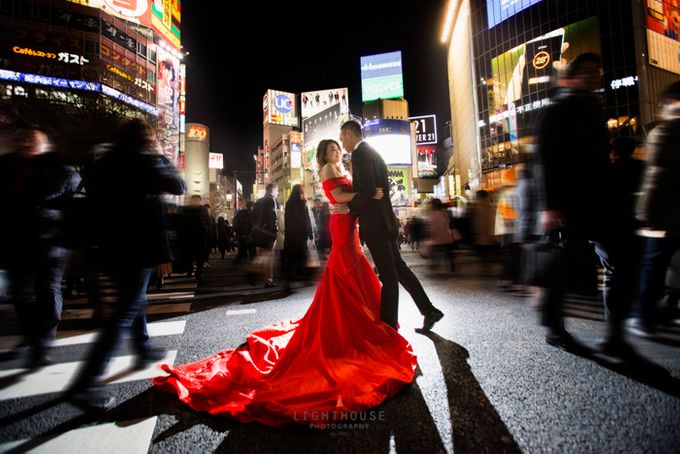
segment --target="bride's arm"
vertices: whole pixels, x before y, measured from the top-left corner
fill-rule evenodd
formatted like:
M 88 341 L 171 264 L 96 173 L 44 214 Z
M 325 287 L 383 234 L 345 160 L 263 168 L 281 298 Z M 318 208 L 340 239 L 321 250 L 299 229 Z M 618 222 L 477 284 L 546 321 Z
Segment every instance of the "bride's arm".
M 348 203 L 358 194 L 355 192 L 350 192 L 344 191 L 345 187 L 341 186 L 331 190 L 331 194 L 338 203 Z M 330 164 L 325 164 L 321 173 L 323 179 L 335 178 L 344 176 L 337 167 Z M 373 198 L 379 200 L 384 196 L 382 188 L 377 188 Z

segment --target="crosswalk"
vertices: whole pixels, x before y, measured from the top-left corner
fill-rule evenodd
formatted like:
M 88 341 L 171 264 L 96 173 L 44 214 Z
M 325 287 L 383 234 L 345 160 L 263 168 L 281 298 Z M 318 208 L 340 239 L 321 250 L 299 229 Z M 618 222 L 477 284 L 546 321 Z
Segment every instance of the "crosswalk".
M 39 370 L 31 371 L 21 367 L 23 363 L 18 361 L 0 363 L 0 408 L 9 410 L 0 411 L 0 419 L 17 417 L 23 402 L 31 403 L 43 396 L 57 398 L 70 384 L 82 366 L 88 349 L 96 340 L 98 332 L 94 327 L 98 324 L 95 315 L 106 317 L 113 309 L 116 297 L 113 283 L 102 276 L 99 281 L 102 297 L 102 305 L 96 311 L 88 305 L 87 297 L 65 298 L 60 326 L 50 357 L 63 359 Z M 148 452 L 156 424 L 157 416 L 138 419 L 126 419 L 81 427 L 67 428 L 62 432 L 41 434 L 29 438 L 0 436 L 0 452 L 93 453 L 144 453 Z M 147 310 L 149 336 L 160 342 L 166 337 L 183 335 L 186 327 L 186 320 L 177 319 L 191 311 L 191 300 L 195 295 L 197 285 L 194 280 L 184 277 L 170 277 L 161 288 L 150 287 L 147 297 L 149 304 Z M 159 368 L 160 364 L 174 364 L 177 356 L 177 350 L 169 350 L 164 358 L 139 371 L 134 369 L 135 355 L 123 354 L 113 357 L 102 380 L 105 386 L 115 390 L 117 385 L 150 379 L 163 373 Z M 19 342 L 20 338 L 14 309 L 8 304 L 0 304 L 0 351 L 9 350 Z

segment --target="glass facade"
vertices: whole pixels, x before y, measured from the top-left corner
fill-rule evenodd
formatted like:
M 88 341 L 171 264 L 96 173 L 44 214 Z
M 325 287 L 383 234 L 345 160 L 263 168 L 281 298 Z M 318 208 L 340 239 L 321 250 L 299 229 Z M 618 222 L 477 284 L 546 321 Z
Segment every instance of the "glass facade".
M 491 186 L 498 177 L 490 174 L 523 161 L 522 155 L 531 143 L 535 122 L 554 94 L 556 73 L 582 52 L 596 52 L 602 56 L 604 65 L 603 100 L 612 137 L 623 135 L 637 136 L 641 134 L 639 112 L 638 76 L 636 66 L 633 20 L 631 2 L 608 0 L 544 0 L 531 5 L 502 20 L 489 29 L 488 1 L 470 0 L 470 10 L 474 89 L 477 99 L 477 120 L 483 186 Z M 564 124 L 565 134 L 569 134 L 569 124 Z

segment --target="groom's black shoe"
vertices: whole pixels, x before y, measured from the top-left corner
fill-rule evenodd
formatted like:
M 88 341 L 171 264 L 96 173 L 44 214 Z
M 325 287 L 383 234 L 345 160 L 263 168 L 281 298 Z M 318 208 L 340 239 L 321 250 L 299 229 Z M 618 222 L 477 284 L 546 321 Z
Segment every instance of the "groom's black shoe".
M 444 315 L 439 309 L 434 308 L 430 313 L 424 316 L 423 327 L 421 328 L 416 328 L 415 331 L 419 333 L 426 333 L 430 332 L 433 327 L 435 323 L 442 319 Z

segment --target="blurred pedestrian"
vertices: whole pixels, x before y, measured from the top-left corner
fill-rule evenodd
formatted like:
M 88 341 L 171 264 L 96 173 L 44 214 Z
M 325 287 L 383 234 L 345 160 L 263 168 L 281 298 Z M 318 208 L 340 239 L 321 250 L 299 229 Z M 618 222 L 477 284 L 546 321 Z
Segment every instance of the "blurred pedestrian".
M 201 282 L 203 270 L 209 256 L 210 250 L 210 243 L 211 219 L 207 207 L 202 204 L 203 198 L 199 195 L 195 194 L 190 197 L 190 205 L 183 207 L 183 227 L 182 232 L 183 238 L 182 242 L 186 248 L 186 261 L 187 277 L 194 276 L 196 281 Z
M 609 164 L 609 150 L 608 135 L 602 102 L 593 91 L 601 87 L 603 73 L 601 57 L 593 53 L 585 53 L 576 57 L 569 65 L 562 76 L 561 87 L 544 113 L 538 128 L 536 153 L 540 182 L 541 208 L 541 225 L 543 230 L 557 236 L 567 249 L 573 243 L 588 241 L 594 248 L 605 270 L 604 290 L 603 295 L 607 328 L 605 338 L 600 346 L 603 354 L 624 358 L 633 356 L 635 352 L 624 339 L 623 323 L 630 305 L 633 277 L 633 258 L 628 245 L 632 233 L 611 223 L 615 218 Z M 585 349 L 565 329 L 562 309 L 567 280 L 570 270 L 562 260 L 553 272 L 551 285 L 543 293 L 543 309 L 542 324 L 547 327 L 546 343 L 568 351 L 580 353 Z M 578 169 L 578 184 L 573 184 L 570 173 L 564 169 Z
M 284 245 L 286 289 L 290 290 L 291 282 L 300 278 L 306 267 L 308 250 L 307 240 L 313 240 L 313 234 L 311 226 L 311 222 L 306 204 L 306 198 L 304 190 L 300 184 L 294 185 L 285 207 L 285 232 Z
M 442 271 L 451 273 L 455 271 L 455 265 L 453 252 L 454 244 L 460 239 L 457 232 L 453 228 L 447 210 L 439 198 L 433 198 L 430 203 L 430 209 L 428 213 L 429 227 L 429 237 L 426 243 L 428 251 L 426 254 L 431 261 L 432 269 L 441 273 Z
M 498 242 L 496 239 L 496 205 L 487 190 L 479 190 L 470 206 L 468 211 L 470 219 L 472 242 L 475 251 L 485 267 L 489 265 L 490 260 L 492 253 L 498 248 Z
M 222 259 L 226 258 L 225 257 L 225 252 L 228 257 L 232 249 L 232 244 L 234 233 L 234 231 L 228 220 L 221 216 L 217 219 L 217 243 L 220 254 Z
M 671 283 L 678 280 L 672 269 L 666 286 L 664 281 L 673 256 L 677 256 L 680 249 L 680 213 L 676 208 L 677 198 L 680 193 L 680 82 L 675 82 L 665 89 L 661 96 L 661 115 L 662 121 L 650 134 L 647 139 L 648 159 L 643 178 L 641 194 L 637 207 L 637 217 L 643 223 L 644 249 L 640 277 L 640 307 L 636 309 L 633 319 L 628 322 L 628 329 L 636 335 L 647 337 L 655 336 L 655 322 L 668 320 L 677 303 L 673 294 L 678 291 Z M 659 308 L 659 303 L 665 295 L 663 305 Z
M 255 248 L 250 240 L 250 236 L 253 229 L 253 223 L 252 216 L 254 203 L 252 201 L 248 201 L 245 208 L 239 209 L 233 220 L 233 227 L 238 243 L 238 252 L 234 262 L 235 266 L 244 261 L 254 259 L 255 255 Z
M 93 198 L 96 219 L 107 219 L 97 231 L 95 240 L 101 252 L 102 259 L 118 290 L 118 299 L 113 316 L 104 327 L 81 369 L 66 392 L 67 399 L 79 406 L 89 409 L 104 410 L 111 408 L 115 403 L 114 397 L 102 391 L 98 385 L 108 364 L 118 347 L 125 331 L 131 330 L 133 345 L 137 358 L 134 369 L 142 369 L 152 362 L 164 358 L 166 350 L 153 346 L 149 339 L 146 320 L 146 290 L 154 266 L 161 275 L 170 271 L 172 258 L 166 231 L 166 222 L 161 193 L 180 195 L 185 192 L 185 184 L 173 166 L 162 154 L 156 142 L 154 130 L 142 120 L 134 119 L 125 122 L 119 127 L 113 149 L 95 162 L 88 194 Z
M 271 242 L 264 241 L 257 245 L 263 251 L 262 258 L 256 266 L 264 276 L 264 288 L 269 288 L 274 286 L 273 279 L 273 248 L 278 230 L 276 214 L 278 190 L 278 185 L 271 183 L 266 186 L 266 194 L 256 202 L 253 209 L 253 222 L 254 228 L 260 228 L 264 235 L 271 234 Z
M 0 224 L 0 268 L 7 269 L 10 286 L 9 293 L 20 323 L 22 340 L 17 348 L 5 355 L 5 360 L 16 357 L 27 348 L 31 349 L 27 367 L 31 369 L 41 367 L 50 363 L 47 354 L 55 337 L 62 310 L 61 283 L 67 256 L 66 250 L 60 246 L 61 220 L 65 199 L 72 196 L 79 183 L 79 175 L 50 149 L 50 142 L 45 133 L 35 126 L 19 129 L 15 136 L 14 151 L 0 157 L 0 210 L 2 217 Z
M 319 229 L 319 240 L 317 249 L 321 258 L 325 260 L 330 252 L 332 245 L 332 239 L 330 233 L 329 221 L 332 215 L 329 202 L 323 202 L 321 206 L 319 217 L 320 226 Z

